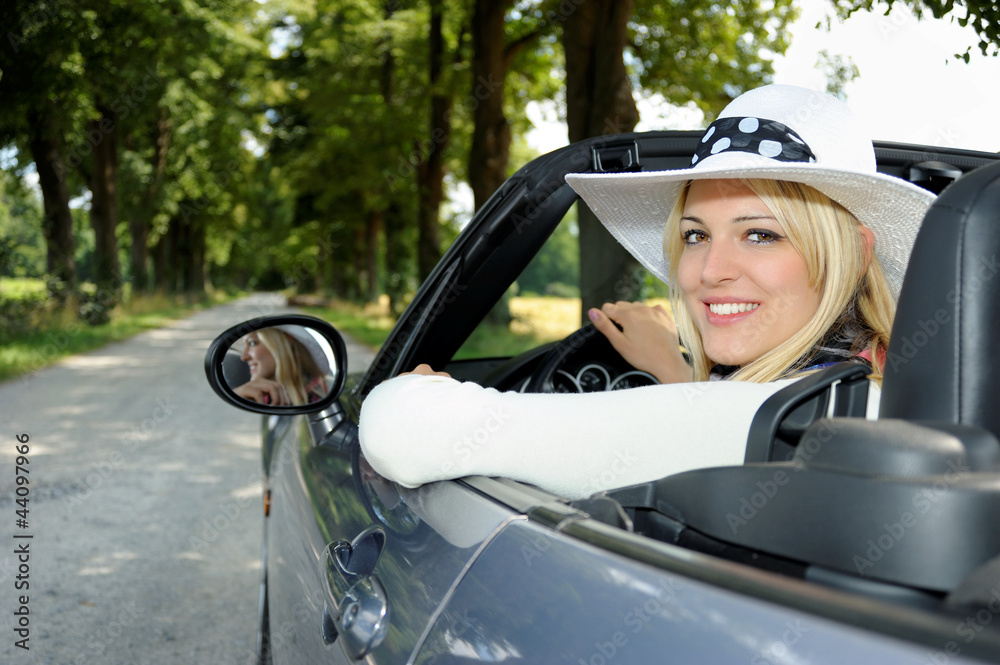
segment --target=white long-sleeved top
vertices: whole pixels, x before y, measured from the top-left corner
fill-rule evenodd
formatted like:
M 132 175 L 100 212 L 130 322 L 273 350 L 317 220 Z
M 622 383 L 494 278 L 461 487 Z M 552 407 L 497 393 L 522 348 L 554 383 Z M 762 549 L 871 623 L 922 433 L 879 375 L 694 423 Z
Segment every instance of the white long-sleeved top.
M 366 397 L 360 416 L 360 442 L 366 459 L 379 474 L 404 486 L 415 487 L 429 482 L 473 475 L 498 476 L 523 481 L 570 499 L 582 498 L 603 490 L 646 482 L 691 469 L 743 464 L 749 427 L 761 403 L 797 378 L 762 384 L 734 381 L 720 381 L 659 385 L 619 391 L 579 394 L 527 394 L 504 392 L 440 376 L 406 375 L 383 382 Z M 869 393 L 868 414 L 877 413 L 880 390 L 874 382 Z

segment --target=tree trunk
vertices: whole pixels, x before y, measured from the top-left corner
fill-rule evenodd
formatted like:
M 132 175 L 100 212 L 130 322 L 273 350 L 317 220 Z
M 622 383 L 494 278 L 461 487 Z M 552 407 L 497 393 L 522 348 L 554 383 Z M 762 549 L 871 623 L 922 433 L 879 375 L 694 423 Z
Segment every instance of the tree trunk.
M 117 166 L 116 115 L 111 109 L 98 105 L 101 117 L 91 122 L 89 135 L 93 140 L 92 152 L 93 162 L 90 177 L 91 200 L 90 219 L 95 236 L 94 265 L 94 278 L 100 302 L 110 308 L 120 300 L 122 283 L 118 257 L 118 246 L 116 232 L 117 221 L 116 176 Z
M 506 180 L 512 131 L 504 113 L 504 83 L 512 55 L 507 52 L 504 30 L 504 18 L 513 0 L 475 0 L 471 30 L 473 46 L 473 80 L 470 102 L 473 107 L 474 127 L 468 165 L 470 187 L 473 191 L 475 208 L 479 209 Z
M 168 229 L 158 240 L 151 250 L 151 254 L 153 266 L 153 280 L 154 290 L 163 293 L 168 293 L 173 290 L 170 283 L 169 276 L 169 260 L 170 255 L 169 246 L 169 241 L 170 227 L 174 224 L 172 219 L 168 224 Z
M 189 274 L 189 265 L 191 249 L 190 228 L 190 214 L 182 212 L 176 219 L 176 226 L 174 227 L 173 258 L 170 262 L 173 282 L 175 291 L 183 293 L 188 289 L 187 279 Z M 184 210 L 188 202 L 182 202 L 180 209 Z
M 382 216 L 381 211 L 373 211 L 370 215 L 369 222 L 366 229 L 365 250 L 365 300 L 373 303 L 378 297 L 378 265 L 377 261 L 378 253 L 378 240 L 382 224 Z
M 186 267 L 184 275 L 184 289 L 187 294 L 201 296 L 205 294 L 207 285 L 206 274 L 206 225 L 203 219 L 197 216 L 187 221 L 187 241 Z
M 149 272 L 147 267 L 148 251 L 149 220 L 138 210 L 129 220 L 130 242 L 131 240 L 130 253 L 131 281 L 133 294 L 147 293 L 149 286 Z
M 439 218 L 443 192 L 444 169 L 443 156 L 450 139 L 451 129 L 450 120 L 451 98 L 441 91 L 442 64 L 445 48 L 442 26 L 442 0 L 431 0 L 431 10 L 429 40 L 429 86 L 431 91 L 430 140 L 426 150 L 422 150 L 421 162 L 417 168 L 418 186 L 418 277 L 423 282 L 440 259 Z
M 171 125 L 167 110 L 164 108 L 155 122 L 151 133 L 154 149 L 151 163 L 153 176 L 152 181 L 143 195 L 137 210 L 130 215 L 129 226 L 131 239 L 130 256 L 132 288 L 134 294 L 147 292 L 150 285 L 149 274 L 147 266 L 148 256 L 148 240 L 152 217 L 155 211 L 166 168 L 166 157 L 171 135 Z
M 398 201 L 394 200 L 390 190 L 385 208 L 374 213 L 374 217 L 380 218 L 385 245 L 385 268 L 384 289 L 389 301 L 389 313 L 396 318 L 402 313 L 407 284 L 405 276 L 407 249 L 404 239 L 407 226 L 407 220 Z M 386 47 L 381 65 L 380 80 L 380 88 L 387 107 L 395 106 L 395 60 L 390 49 Z M 391 18 L 397 7 L 397 0 L 386 0 L 384 7 L 384 15 L 387 20 Z
M 65 182 L 66 166 L 62 151 L 62 142 L 58 127 L 50 109 L 29 112 L 28 119 L 31 133 L 30 148 L 39 178 L 43 199 L 43 232 L 46 242 L 46 272 L 58 281 L 52 294 L 61 304 L 76 287 L 75 252 L 75 241 L 73 231 L 73 222 L 69 206 L 68 190 Z
M 165 232 L 161 235 L 153 249 L 154 282 L 156 290 L 163 293 L 174 293 L 183 287 L 179 278 L 183 255 L 186 251 L 185 241 L 183 237 L 182 220 L 179 213 L 169 219 Z
M 407 289 L 407 281 L 405 277 L 405 267 L 407 251 L 405 240 L 406 216 L 403 209 L 396 203 L 390 203 L 383 215 L 383 234 L 385 241 L 385 260 L 386 266 L 385 291 L 389 299 L 390 314 L 397 318 L 402 312 L 404 300 Z
M 179 283 L 179 288 L 187 294 L 200 295 L 204 294 L 206 287 L 205 269 L 206 239 L 205 223 L 200 213 L 204 208 L 203 202 L 186 200 L 179 204 L 177 214 L 171 221 L 172 242 L 168 246 L 173 252 L 173 258 L 168 269 L 172 274 L 169 280 L 175 284 Z
M 627 22 L 632 12 L 632 0 L 592 0 L 583 4 L 567 17 L 563 35 L 567 77 L 567 121 L 570 141 L 575 142 L 589 137 L 631 131 L 638 122 L 639 117 L 625 69 L 623 54 L 627 32 Z M 585 205 L 581 201 L 578 206 L 580 235 L 580 285 L 582 304 L 582 320 L 587 321 L 586 311 L 608 301 L 636 299 L 639 292 L 639 265 L 631 255 L 617 243 Z

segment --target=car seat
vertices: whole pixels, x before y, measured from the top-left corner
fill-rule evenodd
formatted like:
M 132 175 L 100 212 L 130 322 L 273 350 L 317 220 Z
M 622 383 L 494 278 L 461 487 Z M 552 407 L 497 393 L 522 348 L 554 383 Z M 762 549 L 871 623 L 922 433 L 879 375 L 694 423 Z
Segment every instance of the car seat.
M 997 347 L 1000 340 L 1000 163 L 975 170 L 948 187 L 928 211 L 913 250 L 903 284 L 888 351 L 879 417 L 939 421 L 980 426 L 1000 438 L 1000 354 Z

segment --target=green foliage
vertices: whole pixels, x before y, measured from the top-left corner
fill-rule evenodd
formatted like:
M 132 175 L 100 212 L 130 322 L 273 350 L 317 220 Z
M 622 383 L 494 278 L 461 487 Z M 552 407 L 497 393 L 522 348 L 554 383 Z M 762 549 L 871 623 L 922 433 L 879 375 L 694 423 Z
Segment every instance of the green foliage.
M 78 80 L 84 67 L 79 44 L 89 36 L 79 2 L 71 0 L 56 3 L 43 0 L 9 0 L 0 4 L 0 25 L 4 26 L 4 37 L 0 42 L 0 89 L 4 102 L 0 107 L 0 140 L 5 144 L 21 139 L 27 126 L 28 113 L 47 104 L 55 106 L 65 122 L 71 122 L 80 111 L 84 101 Z
M 0 277 L 20 277 L 39 278 L 45 273 L 45 249 L 41 226 L 42 213 L 41 205 L 34 192 L 25 186 L 22 181 L 9 172 L 0 171 Z
M 4 149 L 0 185 L 0 275 L 45 277 L 41 201 L 24 180 L 31 168 L 29 117 L 43 110 L 53 113 L 67 166 L 62 176 L 70 198 L 83 204 L 72 211 L 78 282 L 95 278 L 95 241 L 86 206 L 93 152 L 104 140 L 116 141 L 120 281 L 128 283 L 149 268 L 164 291 L 196 289 L 199 274 L 217 286 L 326 292 L 361 302 L 387 291 L 396 310 L 418 286 L 416 272 L 417 168 L 441 137 L 428 134 L 431 95 L 449 98 L 451 132 L 444 157 L 450 192 L 465 179 L 475 109 L 496 85 L 504 85 L 505 115 L 514 136 L 509 172 L 534 157 L 522 138 L 531 129 L 525 110 L 531 101 L 562 100 L 565 62 L 558 34 L 566 13 L 577 5 L 554 0 L 512 2 L 504 27 L 510 65 L 506 80 L 487 84 L 472 79 L 471 2 L 443 0 L 445 55 L 441 77 L 431 89 L 427 36 L 431 5 L 423 0 L 225 0 L 141 2 L 126 0 L 9 0 L 0 6 L 0 23 L 10 32 L 0 50 L 0 149 Z M 795 15 L 791 0 L 686 1 L 635 0 L 628 59 L 638 93 L 658 92 L 677 104 L 691 100 L 711 114 L 742 90 L 769 79 L 773 57 L 787 48 L 787 27 Z M 563 227 L 520 279 L 521 292 L 574 294 L 580 267 L 574 234 Z M 443 246 L 451 242 L 463 221 L 446 202 L 439 230 Z M 83 295 L 85 317 L 98 323 L 111 312 Z M 834 82 L 850 77 L 850 65 L 831 57 L 826 65 Z M 95 129 L 92 122 L 109 112 L 113 124 Z
M 395 324 L 395 318 L 384 312 L 375 312 L 370 308 L 360 306 L 354 303 L 340 301 L 328 307 L 303 307 L 304 312 L 327 321 L 359 342 L 373 349 L 379 348 L 385 340 Z
M 454 356 L 454 360 L 497 357 L 510 357 L 537 347 L 545 341 L 530 333 L 514 333 L 507 324 L 484 323 L 478 326 L 471 334 Z
M 412 260 L 417 231 L 409 221 L 415 217 L 415 172 L 427 147 L 423 119 L 427 117 L 426 46 L 426 10 L 401 4 L 388 13 L 383 2 L 343 2 L 322 0 L 292 4 L 277 33 L 288 45 L 271 63 L 267 119 L 268 151 L 264 158 L 272 172 L 281 172 L 294 204 L 286 221 L 291 241 L 277 244 L 278 262 L 287 285 L 301 288 L 313 280 L 316 286 L 335 290 L 341 297 L 358 298 L 365 294 L 357 261 L 372 250 L 368 226 L 382 221 L 400 253 L 394 255 L 389 270 L 403 270 Z M 393 226 L 392 210 L 400 211 L 406 223 Z M 404 291 L 415 286 L 405 277 L 395 288 Z M 318 266 L 333 263 L 343 269 L 319 272 Z M 453 85 L 455 77 L 450 75 L 443 85 Z M 453 23 L 447 27 L 453 33 L 459 26 Z
M 45 280 L 21 278 L 0 279 L 0 338 L 22 332 L 32 330 L 48 311 L 49 305 Z
M 792 0 L 774 0 L 770 2 L 755 0 L 662 2 L 658 0 L 635 0 L 635 16 L 631 25 L 633 64 L 636 87 L 647 92 L 658 92 L 671 103 L 682 104 L 691 101 L 710 116 L 716 114 L 730 101 L 744 91 L 768 82 L 773 74 L 773 57 L 785 52 L 789 44 L 788 27 L 799 14 Z
M 843 99 L 845 95 L 844 91 L 846 84 L 858 77 L 860 73 L 858 68 L 849 57 L 838 55 L 831 55 L 828 51 L 824 50 L 819 52 L 818 68 L 825 70 L 826 76 L 828 82 L 826 91 Z
M 563 220 L 546 243 L 517 279 L 519 295 L 547 295 L 563 297 L 579 297 L 579 274 L 580 266 L 575 215 Z

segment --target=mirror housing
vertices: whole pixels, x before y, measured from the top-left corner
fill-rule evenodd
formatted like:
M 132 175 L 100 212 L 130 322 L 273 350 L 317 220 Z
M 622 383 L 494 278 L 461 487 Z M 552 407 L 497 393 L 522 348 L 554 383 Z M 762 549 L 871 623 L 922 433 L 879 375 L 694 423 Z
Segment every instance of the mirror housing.
M 294 415 L 320 412 L 336 402 L 343 388 L 347 373 L 347 356 L 344 341 L 336 329 L 321 319 L 301 314 L 289 314 L 257 318 L 236 325 L 223 332 L 210 344 L 205 357 L 205 369 L 207 380 L 215 392 L 225 401 L 241 409 L 267 415 Z M 269 329 L 283 333 L 278 336 L 286 350 L 291 347 L 298 349 L 298 354 L 317 376 L 304 377 L 295 391 L 279 384 L 272 370 L 267 377 L 260 376 L 262 370 L 255 364 L 257 375 L 252 377 L 251 360 L 243 349 L 245 341 L 260 342 L 268 349 L 267 356 L 280 366 L 285 355 L 277 350 L 270 352 L 272 345 L 260 333 Z M 294 398 L 284 399 L 294 393 L 307 395 L 309 401 L 296 404 Z M 268 392 L 273 388 L 279 390 L 282 397 L 271 404 Z M 252 391 L 262 402 L 240 395 L 237 390 L 248 395 L 247 387 L 253 387 Z M 288 371 L 281 375 L 288 381 Z M 270 386 L 263 391 L 259 386 Z M 305 372 L 295 371 L 296 376 Z

